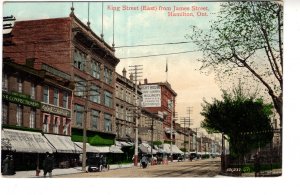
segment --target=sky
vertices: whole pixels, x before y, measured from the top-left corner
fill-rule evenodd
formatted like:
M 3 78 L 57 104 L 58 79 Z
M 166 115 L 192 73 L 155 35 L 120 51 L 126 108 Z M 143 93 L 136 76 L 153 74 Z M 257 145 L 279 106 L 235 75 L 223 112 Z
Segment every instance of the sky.
M 37 192 L 42 192 L 46 194 L 65 191 L 74 194 L 83 194 L 97 185 L 101 185 L 101 193 L 110 194 L 118 193 L 123 194 L 140 194 L 141 188 L 145 189 L 144 194 L 160 191 L 164 193 L 168 190 L 174 194 L 196 194 L 198 190 L 212 194 L 221 194 L 225 193 L 251 195 L 257 192 L 271 194 L 285 194 L 286 190 L 299 191 L 298 183 L 300 158 L 299 151 L 299 109 L 299 88 L 298 83 L 300 83 L 299 71 L 300 57 L 299 59 L 300 31 L 299 15 L 300 11 L 300 1 L 292 0 L 285 0 L 284 13 L 284 54 L 284 80 L 284 108 L 283 127 L 284 131 L 283 158 L 283 176 L 279 178 L 251 179 L 220 178 L 211 180 L 199 179 L 156 179 L 118 180 L 117 178 L 102 180 L 88 180 L 85 184 L 85 188 L 73 188 L 74 184 L 82 185 L 82 180 L 65 180 L 61 182 L 51 182 L 44 180 L 18 180 L 8 179 L 0 183 L 0 189 L 12 194 L 19 192 L 26 194 Z M 200 25 L 205 28 L 211 15 L 207 17 L 186 18 L 182 17 L 169 18 L 162 12 L 146 12 L 120 11 L 115 13 L 115 46 L 186 41 L 184 37 L 189 31 L 189 25 Z M 196 71 L 198 64 L 197 59 L 202 55 L 195 53 L 168 56 L 169 71 L 168 80 L 174 90 L 178 93 L 176 109 L 181 117 L 186 115 L 186 107 L 191 105 L 194 109 L 193 116 L 195 127 L 199 126 L 201 103 L 204 96 L 208 101 L 212 96 L 218 98 L 221 94 L 220 89 L 213 79 L 213 75 L 203 75 Z M 35 4 L 23 3 L 11 5 L 7 4 L 1 5 L 4 16 L 13 14 L 19 20 L 61 17 L 66 17 L 70 12 L 71 1 L 67 3 L 44 3 Z M 166 80 L 165 70 L 166 56 L 159 57 L 122 60 L 117 67 L 117 73 L 132 64 L 144 64 L 143 76 L 148 78 L 148 82 L 157 82 Z M 125 57 L 193 50 L 194 46 L 190 44 L 184 44 L 171 46 L 149 47 L 130 49 L 117 49 L 116 53 L 117 57 Z M 100 34 L 101 4 L 93 4 L 90 9 L 91 13 L 90 19 L 92 28 L 95 33 Z M 104 26 L 104 39 L 112 45 L 112 14 L 105 9 Z M 74 3 L 75 13 L 82 21 L 87 22 L 87 3 Z M 201 5 L 209 5 L 210 12 L 217 10 L 218 6 L 214 3 L 206 3 L 202 2 Z M 149 185 L 156 186 L 149 190 Z M 114 3 L 114 5 L 127 3 Z M 157 5 L 162 3 L 150 3 Z M 116 188 L 115 182 L 119 182 Z
M 213 18 L 219 7 L 219 3 L 213 2 L 105 2 L 103 5 L 103 27 L 102 24 L 102 2 L 91 2 L 88 9 L 88 2 L 73 2 L 74 12 L 77 17 L 86 24 L 89 18 L 91 24 L 91 28 L 99 37 L 103 29 L 104 39 L 111 46 L 114 40 L 115 47 L 124 46 L 155 44 L 165 43 L 190 42 L 185 36 L 192 33 L 191 25 L 195 25 L 204 29 L 208 29 L 209 20 Z M 192 111 L 191 118 L 193 122 L 191 128 L 199 128 L 201 119 L 200 113 L 203 97 L 207 100 L 214 98 L 220 98 L 221 94 L 219 86 L 215 83 L 213 74 L 207 75 L 203 75 L 198 71 L 199 65 L 197 59 L 202 57 L 200 52 L 181 53 L 181 54 L 139 58 L 129 58 L 131 57 L 183 52 L 196 50 L 194 43 L 186 43 L 182 44 L 173 44 L 157 46 L 116 48 L 116 56 L 122 60 L 117 66 L 116 71 L 121 75 L 123 68 L 129 70 L 129 66 L 138 64 L 143 66 L 141 81 L 143 84 L 144 78 L 148 78 L 148 83 L 155 82 L 163 82 L 168 81 L 173 89 L 178 94 L 176 98 L 176 110 L 179 119 L 182 117 L 187 117 L 187 107 L 192 107 Z M 3 5 L 3 15 L 7 16 L 11 15 L 15 16 L 16 20 L 25 20 L 55 18 L 60 17 L 68 17 L 72 3 L 68 2 L 5 2 Z M 174 6 L 192 9 L 192 6 L 196 6 L 200 9 L 208 9 L 200 12 L 204 13 L 208 16 L 197 16 L 197 11 L 191 11 L 195 16 L 168 16 L 168 9 L 174 11 Z M 140 10 L 144 6 L 156 8 L 156 10 Z M 198 129 L 199 134 L 207 134 L 203 129 Z M 114 38 L 113 35 L 113 9 L 115 9 L 114 16 Z M 168 72 L 166 73 L 166 63 L 168 63 Z M 131 10 L 137 6 L 139 10 Z

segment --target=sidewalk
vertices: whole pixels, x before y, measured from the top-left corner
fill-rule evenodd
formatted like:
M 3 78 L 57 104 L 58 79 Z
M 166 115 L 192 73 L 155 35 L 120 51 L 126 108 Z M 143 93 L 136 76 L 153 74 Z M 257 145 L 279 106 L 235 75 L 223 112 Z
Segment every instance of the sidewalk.
M 29 171 L 17 171 L 15 175 L 1 175 L 0 177 L 3 178 L 43 178 L 43 170 L 40 171 L 39 176 L 36 176 L 36 172 L 35 170 L 31 170 Z M 63 175 L 78 173 L 82 173 L 82 167 L 72 167 L 74 168 L 69 168 L 61 169 L 57 168 L 52 170 L 52 176 Z M 133 166 L 133 163 L 129 164 L 116 164 L 110 165 L 110 169 L 113 170 L 113 169 L 128 168 Z M 49 174 L 47 174 L 47 179 L 49 176 Z M 88 168 L 89 167 L 86 167 L 86 171 Z

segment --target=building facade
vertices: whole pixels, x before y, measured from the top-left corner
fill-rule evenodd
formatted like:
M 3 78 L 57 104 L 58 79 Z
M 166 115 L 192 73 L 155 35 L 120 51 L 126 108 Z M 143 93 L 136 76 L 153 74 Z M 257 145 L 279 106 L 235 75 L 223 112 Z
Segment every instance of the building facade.
M 147 79 L 145 79 L 144 84 L 140 84 L 143 95 L 143 109 L 151 113 L 159 115 L 162 115 L 163 119 L 164 138 L 164 141 L 169 142 L 171 141 L 175 142 L 175 132 L 174 134 L 172 139 L 171 140 L 170 133 L 171 123 L 172 121 L 174 127 L 174 122 L 175 108 L 176 102 L 175 97 L 176 99 L 177 94 L 171 87 L 171 85 L 167 82 L 152 83 L 148 83 Z
M 102 39 L 93 32 L 88 25 L 83 24 L 72 12 L 69 17 L 63 18 L 23 21 L 16 22 L 12 31 L 13 36 L 12 41 L 14 44 L 4 48 L 4 57 L 10 57 L 19 63 L 23 63 L 27 57 L 35 58 L 34 68 L 41 71 L 46 63 L 49 67 L 46 68 L 61 71 L 70 75 L 71 84 L 74 88 L 73 99 L 70 103 L 72 110 L 72 120 L 70 121 L 64 116 L 58 116 L 62 127 L 70 122 L 72 138 L 75 141 L 82 141 L 83 130 L 87 129 L 88 142 L 95 136 L 98 138 L 97 145 L 112 145 L 116 136 L 115 117 L 115 68 L 119 61 L 114 54 L 114 48 L 110 46 Z M 63 90 L 58 90 L 49 86 L 44 86 L 45 97 L 48 90 L 49 99 L 53 104 L 57 103 L 56 97 L 62 97 L 60 101 L 63 110 L 65 100 Z M 49 128 L 49 132 L 60 132 L 65 133 L 63 127 L 57 129 L 57 117 L 52 119 L 44 113 L 43 118 L 43 122 L 50 125 L 53 120 L 52 124 L 55 129 L 46 126 L 45 129 Z M 85 110 L 87 113 L 85 117 Z
M 117 137 L 116 135 L 117 140 L 129 141 L 133 142 L 135 139 L 135 135 L 136 119 L 135 115 L 136 111 L 136 100 L 135 85 L 133 81 L 133 76 L 131 73 L 129 80 L 126 76 L 127 72 L 125 68 L 124 68 L 122 72 L 123 74 L 121 75 L 116 73 L 116 102 L 115 106 L 116 112 L 116 131 Z M 141 91 L 139 87 L 137 89 L 138 98 L 140 102 L 141 96 Z M 142 107 L 138 106 L 138 113 L 140 113 L 141 108 Z

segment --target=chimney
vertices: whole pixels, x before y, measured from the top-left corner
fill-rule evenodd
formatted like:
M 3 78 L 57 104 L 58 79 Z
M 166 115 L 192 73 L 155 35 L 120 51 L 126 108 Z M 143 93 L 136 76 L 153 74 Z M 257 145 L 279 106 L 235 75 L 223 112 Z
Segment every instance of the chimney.
M 131 73 L 129 77 L 130 77 L 130 81 L 133 81 L 133 74 Z
M 144 84 L 148 84 L 147 78 L 144 79 Z
M 125 68 L 125 66 L 122 72 L 123 73 L 123 77 L 127 78 L 126 77 L 126 74 L 127 72 Z

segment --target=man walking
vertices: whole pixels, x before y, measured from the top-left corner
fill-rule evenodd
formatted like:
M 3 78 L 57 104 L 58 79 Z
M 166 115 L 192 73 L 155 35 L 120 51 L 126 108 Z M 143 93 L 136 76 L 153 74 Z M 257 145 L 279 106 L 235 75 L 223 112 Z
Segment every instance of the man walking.
M 44 177 L 46 177 L 47 173 L 49 173 L 49 177 L 52 177 L 52 171 L 54 167 L 54 160 L 52 156 L 52 155 L 49 154 L 49 152 L 46 152 L 46 157 L 43 162 L 44 173 Z

